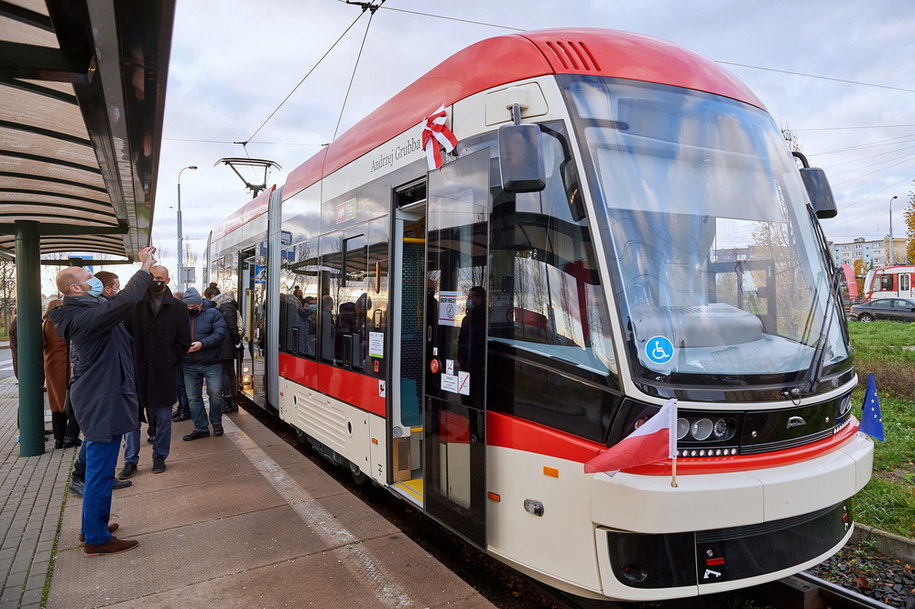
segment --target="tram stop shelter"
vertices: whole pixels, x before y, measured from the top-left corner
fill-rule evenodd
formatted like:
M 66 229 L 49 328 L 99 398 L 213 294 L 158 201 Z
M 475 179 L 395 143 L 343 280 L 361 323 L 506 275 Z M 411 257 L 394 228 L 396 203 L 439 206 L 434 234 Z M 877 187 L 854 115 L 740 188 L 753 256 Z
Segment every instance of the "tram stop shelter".
M 44 452 L 43 391 L 40 264 L 77 265 L 77 259 L 42 261 L 43 254 L 80 252 L 93 253 L 92 264 L 125 264 L 133 262 L 137 251 L 150 244 L 175 3 L 171 0 L 0 0 L 0 257 L 15 260 L 16 276 L 19 376 L 20 456 L 35 456 Z

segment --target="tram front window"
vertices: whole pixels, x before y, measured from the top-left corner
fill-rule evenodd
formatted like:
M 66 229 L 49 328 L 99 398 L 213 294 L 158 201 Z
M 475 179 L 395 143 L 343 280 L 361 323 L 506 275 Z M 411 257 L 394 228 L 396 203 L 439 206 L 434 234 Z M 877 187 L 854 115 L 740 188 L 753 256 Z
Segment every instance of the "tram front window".
M 714 384 L 733 383 L 735 376 L 795 375 L 809 369 L 816 351 L 821 351 L 825 370 L 847 361 L 849 355 L 835 303 L 829 298 L 830 278 L 807 208 L 805 190 L 781 134 L 769 116 L 753 106 L 716 96 L 677 88 L 590 77 L 570 77 L 563 80 L 572 115 L 583 144 L 586 165 L 598 207 L 606 216 L 600 218 L 634 375 L 650 381 Z M 826 349 L 816 349 L 822 339 Z

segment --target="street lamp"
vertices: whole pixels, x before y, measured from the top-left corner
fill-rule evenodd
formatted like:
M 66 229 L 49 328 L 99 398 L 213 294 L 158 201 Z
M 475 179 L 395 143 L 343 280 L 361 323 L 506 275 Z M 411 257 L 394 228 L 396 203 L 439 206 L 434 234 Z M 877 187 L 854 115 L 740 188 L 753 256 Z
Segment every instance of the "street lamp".
M 181 195 L 180 183 L 181 175 L 186 169 L 197 170 L 197 166 L 192 165 L 183 168 L 178 172 L 177 187 L 177 233 L 178 255 L 178 276 L 176 282 L 177 287 L 179 291 L 183 291 L 184 287 L 183 281 L 184 269 L 183 241 L 182 228 Z
M 894 265 L 894 245 L 893 241 L 892 218 L 892 202 L 899 197 L 895 195 L 889 200 L 889 265 L 892 266 Z

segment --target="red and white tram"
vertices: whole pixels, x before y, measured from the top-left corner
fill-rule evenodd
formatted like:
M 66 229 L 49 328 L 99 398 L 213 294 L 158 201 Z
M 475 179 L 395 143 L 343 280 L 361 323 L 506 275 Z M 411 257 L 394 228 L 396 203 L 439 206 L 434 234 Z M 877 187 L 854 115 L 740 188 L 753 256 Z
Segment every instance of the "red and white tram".
M 821 561 L 841 547 L 852 533 L 849 499 L 870 480 L 873 446 L 851 414 L 850 394 L 856 383 L 830 261 L 816 219 L 835 212 L 821 171 L 797 167 L 772 118 L 748 88 L 715 63 L 660 39 L 599 29 L 563 29 L 502 36 L 479 42 L 444 61 L 295 170 L 285 184 L 249 202 L 212 231 L 208 251 L 209 281 L 237 291 L 247 325 L 242 391 L 298 429 L 322 454 L 398 494 L 490 555 L 543 582 L 581 596 L 630 600 L 666 599 L 726 591 L 787 576 Z M 678 487 L 671 487 L 669 460 L 615 474 L 584 474 L 582 464 L 624 437 L 670 398 L 678 398 Z
M 871 269 L 866 273 L 863 291 L 865 300 L 873 300 L 879 298 L 897 297 L 904 298 L 911 298 L 915 293 L 915 287 L 912 283 L 913 276 L 915 276 L 915 266 L 907 265 L 900 265 Z

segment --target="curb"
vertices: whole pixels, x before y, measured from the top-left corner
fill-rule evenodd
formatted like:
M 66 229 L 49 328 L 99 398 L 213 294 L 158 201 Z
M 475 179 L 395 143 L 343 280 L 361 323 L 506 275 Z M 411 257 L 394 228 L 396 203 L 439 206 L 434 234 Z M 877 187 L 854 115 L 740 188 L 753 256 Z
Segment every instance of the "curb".
M 878 550 L 884 555 L 904 561 L 910 564 L 915 564 L 915 540 L 879 530 L 863 524 L 856 523 L 850 542 L 857 543 L 866 541 L 873 542 Z

